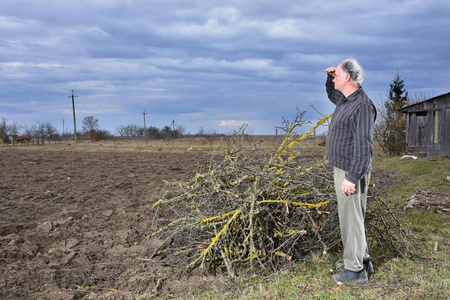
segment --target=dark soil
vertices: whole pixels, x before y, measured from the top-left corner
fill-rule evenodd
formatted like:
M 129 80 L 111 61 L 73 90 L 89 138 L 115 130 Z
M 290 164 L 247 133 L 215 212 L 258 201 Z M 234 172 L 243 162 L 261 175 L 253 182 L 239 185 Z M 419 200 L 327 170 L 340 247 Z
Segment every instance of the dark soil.
M 172 153 L 168 152 L 67 152 L 23 150 L 18 147 L 4 147 L 0 152 L 0 299 L 134 299 L 135 295 L 159 296 L 164 298 L 181 293 L 187 293 L 213 284 L 219 287 L 224 284 L 221 277 L 185 276 L 180 273 L 184 266 L 169 266 L 146 259 L 146 254 L 157 246 L 160 241 L 146 238 L 151 231 L 155 229 L 153 204 L 166 192 L 176 194 L 176 188 L 170 185 L 168 190 L 165 182 L 185 181 L 193 177 L 196 172 L 205 171 L 212 159 L 211 154 L 199 152 Z M 393 182 L 393 177 L 386 174 L 375 175 L 371 178 L 376 181 L 375 188 L 379 189 Z M 167 219 L 174 218 L 166 211 Z
M 146 244 L 146 236 L 151 232 L 154 212 L 152 206 L 166 190 L 166 181 L 171 182 L 188 180 L 198 171 L 207 168 L 211 158 L 210 154 L 196 152 L 174 153 L 113 153 L 33 151 L 10 147 L 0 150 L 0 299 L 86 299 L 111 296 L 134 299 L 132 295 L 157 292 L 164 282 L 166 293 L 186 292 L 211 283 L 207 278 L 198 278 L 193 282 L 165 282 L 175 272 L 174 267 L 158 265 L 150 261 L 137 260 L 156 242 L 151 240 Z

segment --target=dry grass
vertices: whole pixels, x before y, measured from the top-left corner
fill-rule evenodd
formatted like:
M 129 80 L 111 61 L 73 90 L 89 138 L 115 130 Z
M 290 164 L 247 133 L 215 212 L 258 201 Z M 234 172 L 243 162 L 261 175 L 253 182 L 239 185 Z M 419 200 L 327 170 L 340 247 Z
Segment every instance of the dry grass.
M 179 152 L 190 151 L 223 152 L 228 148 L 232 137 L 228 136 L 210 138 L 193 136 L 194 137 L 185 137 L 178 139 L 157 140 L 133 139 L 119 139 L 99 141 L 79 140 L 76 145 L 73 140 L 68 141 L 54 142 L 38 145 L 36 144 L 0 145 L 0 152 L 3 147 L 19 147 L 22 149 L 52 151 L 77 151 L 100 152 L 151 152 L 162 151 Z M 251 147 L 257 144 L 260 149 L 270 152 L 276 150 L 282 141 L 282 137 L 268 136 L 245 136 L 238 141 L 245 147 Z M 319 136 L 315 137 L 311 136 L 302 143 L 301 147 L 303 147 L 306 154 L 313 155 L 325 155 L 324 142 L 325 136 Z

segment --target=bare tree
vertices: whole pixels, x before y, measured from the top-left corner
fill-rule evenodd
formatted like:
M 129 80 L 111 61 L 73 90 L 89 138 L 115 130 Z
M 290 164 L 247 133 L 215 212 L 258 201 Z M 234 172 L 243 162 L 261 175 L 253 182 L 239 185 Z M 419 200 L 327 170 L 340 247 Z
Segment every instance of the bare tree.
M 218 136 L 217 132 L 214 130 L 212 130 L 208 132 L 205 136 L 206 138 L 209 143 L 209 144 L 210 149 L 213 145 L 214 141 Z
M 8 129 L 9 129 L 8 132 L 11 137 L 13 137 L 13 146 L 15 143 L 15 138 L 19 136 L 21 126 L 16 122 L 14 121 L 9 124 Z
M 197 133 L 198 136 L 201 136 L 205 135 L 205 131 L 203 127 L 200 127 Z
M 131 125 L 127 125 L 126 130 L 126 136 L 129 138 L 135 139 L 138 135 L 138 126 L 135 124 L 129 124 Z
M 46 122 L 45 124 L 44 122 L 45 134 L 46 138 L 47 137 L 49 145 L 52 140 L 57 140 L 59 139 L 59 135 L 57 134 L 57 130 L 50 122 Z
M 120 126 L 116 129 L 116 133 L 122 138 L 126 136 L 126 126 L 122 125 Z
M 83 124 L 82 128 L 85 133 L 88 133 L 91 139 L 95 139 L 95 134 L 99 129 L 99 120 L 97 119 L 92 116 L 87 116 L 89 117 L 85 117 L 82 121 L 82 125 Z
M 15 138 L 19 136 L 21 127 L 18 123 L 14 121 L 12 122 L 8 122 L 6 118 L 2 118 L 0 122 L 0 134 L 4 143 L 15 143 Z M 10 137 L 12 137 L 12 141 L 11 139 Z
M 9 124 L 9 134 L 12 136 L 18 136 L 20 134 L 20 130 L 22 126 L 17 123 L 17 122 L 14 121 Z
M 46 127 L 45 123 L 41 123 L 39 120 L 36 125 L 34 127 L 34 135 L 36 138 L 39 145 L 39 140 L 41 144 L 43 144 L 45 143 L 46 131 Z
M 145 131 L 144 127 L 141 127 L 137 128 L 137 135 L 139 138 L 143 138 L 145 135 Z
M 21 128 L 23 128 L 24 132 L 25 135 L 30 138 L 33 137 L 34 137 L 34 130 L 33 126 L 25 125 Z M 28 138 L 27 140 L 27 145 L 28 143 Z M 35 142 L 33 141 L 32 141 L 33 143 Z
M 185 134 L 186 128 L 182 125 L 178 125 L 176 130 L 177 136 L 181 137 L 182 136 Z
M 0 138 L 2 139 L 3 143 L 7 144 L 11 143 L 11 142 L 8 135 L 9 130 L 9 126 L 6 118 L 2 118 L 0 122 Z

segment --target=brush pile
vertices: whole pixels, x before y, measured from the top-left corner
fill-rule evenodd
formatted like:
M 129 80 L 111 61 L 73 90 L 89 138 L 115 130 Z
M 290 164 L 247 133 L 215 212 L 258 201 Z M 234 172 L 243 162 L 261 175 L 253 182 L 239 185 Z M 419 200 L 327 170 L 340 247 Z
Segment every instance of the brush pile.
M 299 259 L 311 252 L 326 253 L 332 249 L 338 250 L 340 246 L 340 237 L 332 170 L 331 166 L 322 158 L 302 156 L 301 142 L 327 120 L 331 116 L 323 116 L 310 131 L 300 136 L 295 134 L 295 130 L 303 124 L 301 120 L 304 113 L 299 112 L 294 122 L 284 122 L 285 137 L 276 152 L 268 153 L 259 149 L 257 143 L 251 147 L 244 147 L 238 141 L 245 128 L 235 132 L 234 139 L 221 162 L 212 164 L 207 172 L 196 175 L 191 181 L 175 184 L 181 189 L 177 196 L 167 199 L 163 197 L 153 206 L 156 211 L 154 225 L 155 230 L 149 235 L 145 251 L 146 259 L 159 260 L 167 265 L 184 266 L 190 271 L 198 268 L 207 272 L 226 271 L 232 278 L 239 271 L 244 269 L 269 273 L 278 269 L 290 261 Z M 371 247 L 383 245 L 382 253 L 402 256 L 408 253 L 404 232 L 395 214 L 379 199 L 372 197 L 369 201 L 366 225 Z M 165 216 L 173 216 L 170 220 L 163 218 L 162 210 Z

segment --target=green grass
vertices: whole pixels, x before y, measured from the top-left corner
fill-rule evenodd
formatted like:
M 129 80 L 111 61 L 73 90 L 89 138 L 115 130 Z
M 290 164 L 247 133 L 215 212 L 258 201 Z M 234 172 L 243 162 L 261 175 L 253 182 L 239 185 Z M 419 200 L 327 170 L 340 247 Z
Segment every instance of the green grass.
M 339 258 L 331 254 L 325 256 L 312 253 L 302 262 L 290 263 L 284 270 L 265 278 L 242 275 L 233 282 L 229 279 L 228 288 L 224 289 L 213 286 L 206 290 L 197 291 L 193 294 L 184 296 L 183 299 L 314 299 L 450 299 L 450 213 L 435 208 L 428 211 L 416 210 L 402 213 L 402 220 L 407 226 L 411 233 L 410 247 L 418 255 L 410 259 L 402 258 L 375 258 L 375 274 L 370 278 L 369 283 L 362 285 L 356 285 L 350 284 L 338 285 L 330 279 L 331 269 Z M 397 157 L 389 157 L 382 155 L 376 155 L 373 163 L 375 167 L 394 172 L 398 181 L 395 185 L 391 186 L 387 196 L 387 201 L 398 203 L 403 207 L 405 200 L 419 189 L 428 189 L 442 193 L 450 193 L 450 186 L 441 184 L 444 179 L 450 175 L 450 158 L 437 158 L 433 159 L 423 158 L 416 160 L 401 160 Z M 437 243 L 437 251 L 433 251 Z
M 400 160 L 399 157 L 386 157 L 378 155 L 374 157 L 373 164 L 375 167 L 398 172 L 397 177 L 401 182 L 390 189 L 391 196 L 410 196 L 410 193 L 418 189 L 430 189 L 437 192 L 450 193 L 450 185 L 445 185 L 439 184 L 448 176 L 450 176 L 450 162 L 449 158 L 420 158 L 416 160 L 410 159 Z
M 450 272 L 447 264 L 436 261 L 425 261 L 394 258 L 384 263 L 377 268 L 375 273 L 367 284 L 361 285 L 348 284 L 338 285 L 330 279 L 330 269 L 331 261 L 327 258 L 320 258 L 312 255 L 312 259 L 306 264 L 299 263 L 288 270 L 267 278 L 255 278 L 244 280 L 238 280 L 226 291 L 218 290 L 213 287 L 207 290 L 198 291 L 191 295 L 183 297 L 183 299 L 287 299 L 399 299 L 448 299 L 450 286 Z

